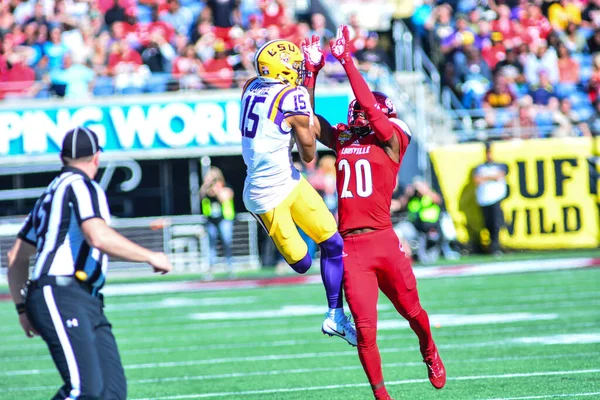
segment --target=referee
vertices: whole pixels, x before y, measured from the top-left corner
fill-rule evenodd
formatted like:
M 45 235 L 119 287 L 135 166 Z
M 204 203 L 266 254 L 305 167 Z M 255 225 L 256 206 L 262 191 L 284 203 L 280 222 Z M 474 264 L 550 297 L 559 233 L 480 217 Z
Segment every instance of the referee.
M 64 167 L 59 176 L 53 180 L 28 216 L 9 254 L 8 282 L 19 316 L 20 324 L 29 338 L 39 334 L 47 344 L 64 384 L 52 399 L 95 399 L 118 400 L 126 398 L 127 393 L 125 376 L 111 326 L 104 314 L 102 296 L 99 292 L 105 281 L 108 255 L 150 264 L 156 272 L 167 273 L 173 268 L 166 255 L 150 251 L 130 241 L 109 227 L 110 214 L 105 192 L 93 179 L 98 172 L 100 148 L 97 135 L 88 128 L 78 127 L 66 133 L 63 143 L 61 157 Z M 31 280 L 27 283 L 29 272 L 29 259 L 35 252 L 36 258 Z

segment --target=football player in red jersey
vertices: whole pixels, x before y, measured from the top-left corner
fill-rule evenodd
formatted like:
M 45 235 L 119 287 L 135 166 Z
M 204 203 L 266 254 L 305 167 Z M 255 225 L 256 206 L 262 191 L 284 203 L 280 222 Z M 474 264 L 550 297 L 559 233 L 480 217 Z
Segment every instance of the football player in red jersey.
M 400 249 L 398 239 L 392 228 L 390 213 L 390 204 L 402 158 L 411 139 L 410 130 L 405 123 L 397 118 L 394 105 L 389 97 L 379 92 L 372 92 L 357 69 L 350 55 L 348 28 L 342 25 L 338 30 L 337 38 L 330 42 L 332 53 L 343 65 L 356 98 L 348 108 L 348 124 L 339 124 L 334 127 L 317 114 L 321 127 L 319 140 L 337 153 L 337 179 L 339 230 L 344 240 L 345 259 L 344 288 L 357 328 L 359 357 L 370 383 L 376 399 L 390 399 L 383 379 L 380 356 L 376 341 L 378 288 L 389 298 L 397 310 L 409 323 L 419 340 L 421 353 L 428 370 L 429 380 L 435 388 L 441 389 L 446 383 L 446 372 L 431 334 L 429 319 L 426 312 L 421 306 L 411 263 Z M 308 77 L 305 81 L 314 104 L 314 86 L 318 72 L 322 64 L 322 54 L 318 39 L 313 36 L 312 40 L 306 39 L 302 45 Z

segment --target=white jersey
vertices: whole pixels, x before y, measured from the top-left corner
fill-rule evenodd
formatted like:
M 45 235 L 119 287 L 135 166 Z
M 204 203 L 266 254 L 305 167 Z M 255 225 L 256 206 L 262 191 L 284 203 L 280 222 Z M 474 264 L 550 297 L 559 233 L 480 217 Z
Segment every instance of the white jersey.
M 247 169 L 247 175 L 244 186 L 243 201 L 248 210 L 256 214 L 262 214 L 276 207 L 290 194 L 300 180 L 301 175 L 292 163 L 291 152 L 295 142 L 291 128 L 285 121 L 286 117 L 294 115 L 306 115 L 312 118 L 312 111 L 308 93 L 304 87 L 295 87 L 279 83 L 266 82 L 256 78 L 248 82 L 242 95 L 240 126 L 242 137 L 242 153 Z

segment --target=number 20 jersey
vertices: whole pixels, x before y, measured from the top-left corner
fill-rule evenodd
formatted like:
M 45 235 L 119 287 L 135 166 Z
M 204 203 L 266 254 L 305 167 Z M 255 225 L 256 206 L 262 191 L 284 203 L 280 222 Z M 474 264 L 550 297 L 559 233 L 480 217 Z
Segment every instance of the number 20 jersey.
M 257 77 L 246 84 L 242 96 L 241 105 L 240 128 L 242 136 L 242 153 L 247 169 L 243 195 L 243 200 L 247 209 L 256 214 L 262 214 L 276 207 L 290 194 L 300 180 L 301 175 L 294 166 L 291 156 L 291 151 L 295 143 L 291 128 L 285 121 L 286 117 L 294 115 L 306 115 L 312 118 L 312 111 L 307 90 L 302 87 L 295 87 L 279 83 L 265 82 Z
M 361 137 L 351 133 L 346 125 L 340 124 L 333 128 L 334 148 L 337 154 L 336 166 L 337 176 L 339 231 L 342 236 L 353 230 L 368 228 L 379 230 L 391 228 L 390 204 L 401 162 L 410 140 L 410 130 L 404 122 L 391 117 L 392 126 L 400 143 L 400 162 L 396 163 L 388 156 L 383 148 L 378 145 L 378 139 L 374 133 Z

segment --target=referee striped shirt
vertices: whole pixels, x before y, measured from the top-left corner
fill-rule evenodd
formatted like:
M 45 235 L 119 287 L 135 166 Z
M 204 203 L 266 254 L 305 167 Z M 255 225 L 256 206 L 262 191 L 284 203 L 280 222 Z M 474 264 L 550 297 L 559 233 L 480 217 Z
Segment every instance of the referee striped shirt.
M 110 212 L 105 192 L 96 182 L 88 178 L 84 172 L 72 167 L 64 167 L 59 176 L 54 179 L 36 203 L 34 209 L 27 217 L 18 235 L 23 240 L 37 247 L 37 254 L 32 276 L 33 281 L 45 275 L 58 276 L 73 276 L 76 271 L 84 271 L 87 275 L 86 283 L 92 285 L 94 294 L 104 285 L 108 259 L 107 255 L 88 245 L 80 227 L 83 222 L 92 218 L 102 218 L 108 224 L 110 220 Z

